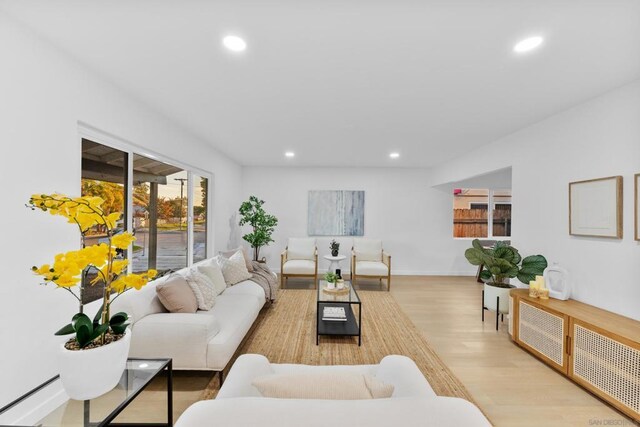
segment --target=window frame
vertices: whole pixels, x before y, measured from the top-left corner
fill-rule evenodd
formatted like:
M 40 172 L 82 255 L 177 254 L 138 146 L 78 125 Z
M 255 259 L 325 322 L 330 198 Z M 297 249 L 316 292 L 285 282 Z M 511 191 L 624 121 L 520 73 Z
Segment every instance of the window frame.
M 488 194 L 487 195 L 487 237 L 459 237 L 451 236 L 455 240 L 472 240 L 476 239 L 497 240 L 513 239 L 513 234 L 510 236 L 493 236 L 493 214 L 496 204 L 505 205 L 512 205 L 512 201 L 508 202 L 499 201 L 499 202 L 494 201 L 494 196 L 495 192 L 505 191 L 507 190 L 512 191 L 511 189 L 499 188 L 488 189 L 484 188 L 472 188 L 475 190 L 487 190 Z M 469 209 L 471 209 L 471 204 L 486 204 L 479 202 L 468 202 Z M 451 223 L 453 227 L 453 217 Z M 493 207 L 493 209 L 489 209 L 489 207 Z M 453 236 L 453 228 L 451 233 Z M 452 210 L 452 216 L 453 214 L 453 208 Z
M 193 231 L 194 225 L 192 192 L 193 188 L 193 176 L 199 176 L 207 178 L 207 229 L 205 255 L 207 257 L 214 252 L 213 240 L 214 228 L 212 207 L 214 198 L 213 187 L 214 174 L 210 172 L 189 164 L 172 158 L 98 129 L 88 124 L 78 121 L 78 145 L 77 152 L 80 165 L 82 160 L 82 140 L 87 139 L 95 142 L 127 153 L 128 157 L 126 203 L 126 210 L 127 214 L 125 220 L 127 230 L 133 230 L 133 168 L 134 154 L 144 156 L 185 170 L 188 176 L 187 191 L 188 196 L 187 217 L 187 267 L 193 265 Z M 78 182 L 82 181 L 82 168 L 78 167 Z M 128 263 L 127 271 L 131 274 L 132 263 Z M 126 251 L 132 254 L 132 243 Z

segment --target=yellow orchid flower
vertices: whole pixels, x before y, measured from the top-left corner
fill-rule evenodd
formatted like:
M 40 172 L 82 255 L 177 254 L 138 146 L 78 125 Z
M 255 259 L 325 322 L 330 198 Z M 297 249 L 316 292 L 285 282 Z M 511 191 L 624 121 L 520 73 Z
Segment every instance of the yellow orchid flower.
M 130 233 L 127 232 L 111 237 L 111 245 L 119 249 L 123 249 L 123 250 L 127 249 L 132 242 L 137 239 Z

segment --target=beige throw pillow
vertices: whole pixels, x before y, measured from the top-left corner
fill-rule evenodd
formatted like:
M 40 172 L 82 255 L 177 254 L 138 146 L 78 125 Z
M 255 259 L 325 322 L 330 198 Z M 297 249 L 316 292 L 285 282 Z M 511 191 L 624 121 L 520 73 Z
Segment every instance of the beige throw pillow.
M 349 400 L 381 398 L 391 397 L 394 389 L 393 385 L 383 383 L 371 375 L 350 373 L 328 373 L 323 373 L 271 374 L 255 378 L 252 384 L 264 397 L 275 398 L 304 399 Z
M 221 258 L 221 268 L 227 287 L 249 279 L 252 277 L 251 273 L 247 270 L 245 260 L 240 249 L 229 258 Z
M 238 250 L 242 251 L 242 254 L 244 258 L 247 270 L 250 272 L 254 271 L 254 270 L 251 258 L 248 253 L 245 247 L 239 247 L 238 248 L 226 251 L 220 251 L 219 254 L 220 255 L 225 258 L 231 258 Z
M 156 291 L 158 298 L 164 307 L 171 313 L 195 313 L 198 308 L 197 300 L 191 288 L 184 277 L 176 274 L 171 276 L 161 283 L 156 286 Z
M 217 265 L 212 264 L 205 265 L 200 265 L 196 267 L 198 271 L 208 277 L 213 284 L 217 295 L 221 294 L 226 288 L 226 284 L 221 268 Z
M 198 309 L 208 311 L 214 306 L 217 293 L 213 284 L 208 277 L 197 270 L 197 268 L 191 268 L 184 273 L 184 277 L 192 290 L 197 301 Z

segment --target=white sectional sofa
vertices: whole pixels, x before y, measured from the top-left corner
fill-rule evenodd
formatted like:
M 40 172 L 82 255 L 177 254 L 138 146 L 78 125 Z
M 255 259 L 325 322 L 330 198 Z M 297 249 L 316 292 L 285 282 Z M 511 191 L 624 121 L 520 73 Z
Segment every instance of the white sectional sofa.
M 463 399 L 437 396 L 413 361 L 405 356 L 387 356 L 377 365 L 329 366 L 317 366 L 282 364 L 271 364 L 264 356 L 251 354 L 241 356 L 236 360 L 215 400 L 200 401 L 188 408 L 177 421 L 176 427 L 233 426 L 273 426 L 284 427 L 341 425 L 374 427 L 379 426 L 453 426 L 458 427 L 491 426 L 489 422 L 475 405 Z M 269 374 L 304 373 L 347 372 L 369 374 L 386 383 L 395 385 L 391 398 L 360 400 L 281 399 L 262 397 L 252 383 L 255 378 Z
M 132 323 L 132 338 L 129 356 L 142 358 L 169 357 L 173 358 L 173 368 L 183 370 L 210 370 L 222 372 L 256 319 L 265 302 L 265 292 L 261 286 L 249 280 L 244 281 L 229 287 L 216 297 L 216 302 L 211 310 L 192 313 L 168 313 L 156 295 L 156 286 L 166 280 L 168 275 L 151 282 L 139 291 L 126 292 L 112 303 L 112 312 L 124 311 L 130 315 Z

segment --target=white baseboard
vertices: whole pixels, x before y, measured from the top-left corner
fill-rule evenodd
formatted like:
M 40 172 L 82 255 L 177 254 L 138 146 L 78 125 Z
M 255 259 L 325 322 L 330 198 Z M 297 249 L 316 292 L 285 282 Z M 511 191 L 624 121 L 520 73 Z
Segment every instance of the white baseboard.
M 395 276 L 475 276 L 476 272 L 474 271 L 457 271 L 421 270 L 392 270 L 392 275 Z M 324 274 L 328 271 L 325 269 L 318 269 L 318 275 Z M 273 268 L 270 266 L 271 270 L 276 273 L 280 273 L 280 268 Z M 350 274 L 350 270 L 344 268 L 342 271 L 343 274 Z

